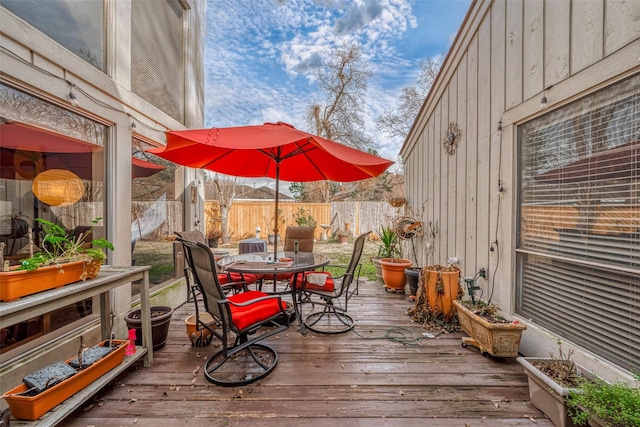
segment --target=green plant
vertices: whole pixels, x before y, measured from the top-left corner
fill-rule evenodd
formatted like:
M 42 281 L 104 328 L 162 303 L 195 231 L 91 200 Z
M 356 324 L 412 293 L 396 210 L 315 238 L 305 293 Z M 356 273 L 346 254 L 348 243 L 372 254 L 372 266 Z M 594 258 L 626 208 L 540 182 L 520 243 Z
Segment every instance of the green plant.
M 295 223 L 299 226 L 311 226 L 316 227 L 317 222 L 310 213 L 309 209 L 306 212 L 304 208 L 300 207 L 294 215 Z
M 380 242 L 378 250 L 378 256 L 382 258 L 396 258 L 401 256 L 399 241 L 398 237 L 394 230 L 390 227 L 383 226 L 378 234 L 380 239 Z
M 607 427 L 617 427 L 640 426 L 640 389 L 637 388 L 640 374 L 635 373 L 635 387 L 626 382 L 608 383 L 599 379 L 594 382 L 585 379 L 581 379 L 576 390 L 567 396 L 566 403 L 570 410 L 570 415 L 575 424 L 583 425 L 590 419 L 595 419 L 602 422 Z
M 107 257 L 102 249 L 109 249 L 113 250 L 114 246 L 107 240 L 102 238 L 92 240 L 90 243 L 92 247 L 85 248 L 86 240 L 95 226 L 102 218 L 97 218 L 92 221 L 93 225 L 90 229 L 76 237 L 70 236 L 64 228 L 59 225 L 41 218 L 36 218 L 36 220 L 41 226 L 43 234 L 42 243 L 42 252 L 37 252 L 34 256 L 21 261 L 21 266 L 17 269 L 22 270 L 32 271 L 44 266 L 89 259 L 94 259 L 101 262 Z

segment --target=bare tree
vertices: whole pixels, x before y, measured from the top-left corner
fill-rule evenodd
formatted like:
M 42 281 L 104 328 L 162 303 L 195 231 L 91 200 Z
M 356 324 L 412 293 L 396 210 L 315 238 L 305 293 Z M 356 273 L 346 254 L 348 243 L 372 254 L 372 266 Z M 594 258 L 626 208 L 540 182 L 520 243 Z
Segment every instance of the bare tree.
M 367 81 L 371 74 L 364 59 L 359 45 L 353 44 L 343 46 L 332 51 L 323 68 L 319 70 L 317 77 L 322 101 L 317 101 L 310 104 L 307 109 L 307 120 L 314 133 L 322 137 L 365 151 L 371 151 L 373 147 L 373 139 L 365 133 L 365 129 L 363 114 L 365 103 L 364 97 L 367 89 Z M 327 182 L 301 184 L 301 196 L 305 201 L 326 202 L 330 200 L 331 196 L 336 190 L 336 185 Z
M 362 150 L 370 149 L 374 146 L 371 137 L 364 132 L 364 122 L 363 113 L 365 102 L 364 98 L 367 88 L 367 81 L 371 74 L 366 63 L 363 58 L 359 45 L 353 44 L 332 51 L 323 68 L 317 74 L 321 95 L 325 102 L 315 102 L 309 105 L 307 113 L 307 120 L 317 135 Z
M 429 57 L 425 60 L 419 63 L 420 69 L 416 85 L 404 87 L 401 92 L 399 105 L 397 109 L 385 111 L 377 120 L 378 129 L 388 137 L 399 137 L 406 138 L 417 115 L 442 65 L 444 57 L 440 55 L 439 56 Z
M 228 225 L 228 219 L 230 210 L 236 195 L 236 189 L 237 177 L 226 177 L 228 176 L 221 177 L 216 173 L 213 182 L 216 189 L 220 205 L 220 217 L 223 242 L 229 240 L 230 236 Z

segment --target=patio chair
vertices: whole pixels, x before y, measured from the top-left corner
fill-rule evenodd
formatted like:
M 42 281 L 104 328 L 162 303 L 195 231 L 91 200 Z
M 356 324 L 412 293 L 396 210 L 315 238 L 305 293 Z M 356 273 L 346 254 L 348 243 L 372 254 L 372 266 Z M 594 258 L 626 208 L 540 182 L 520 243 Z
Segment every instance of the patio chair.
M 314 240 L 315 227 L 308 226 L 310 227 L 287 226 L 285 234 L 284 251 L 295 251 L 295 242 L 298 241 L 298 251 L 303 252 L 313 252 Z
M 295 251 L 295 242 L 298 241 L 298 252 L 313 252 L 315 227 L 308 227 L 288 226 L 285 233 L 284 250 L 292 252 Z M 273 279 L 273 291 L 275 292 L 277 288 L 276 286 L 278 281 L 290 281 L 294 275 L 293 273 L 285 273 L 272 276 L 266 276 L 262 279 Z
M 348 302 L 356 291 L 361 267 L 360 260 L 363 252 L 365 240 L 371 232 L 369 231 L 358 236 L 355 241 L 351 258 L 347 266 L 331 265 L 327 267 L 346 268 L 342 276 L 334 277 L 329 272 L 307 272 L 297 280 L 295 285 L 300 293 L 300 304 L 311 304 L 313 311 L 304 318 L 304 323 L 307 328 L 315 332 L 327 334 L 335 334 L 347 332 L 354 327 L 354 319 L 347 314 Z M 314 311 L 316 305 L 322 307 L 322 311 Z M 356 289 L 350 289 L 355 280 Z M 341 304 L 344 297 L 344 305 Z
M 201 319 L 196 308 L 196 328 L 205 328 L 222 341 L 222 350 L 210 357 L 204 364 L 204 374 L 206 379 L 213 384 L 225 386 L 240 386 L 252 383 L 269 375 L 277 365 L 278 355 L 274 348 L 257 342 L 288 329 L 291 310 L 279 295 L 271 295 L 258 291 L 249 290 L 229 296 L 224 292 L 227 285 L 220 285 L 216 271 L 216 264 L 212 253 L 205 244 L 179 239 L 186 250 L 190 272 L 203 298 L 204 310 L 219 322 L 219 328 L 210 326 L 205 319 Z M 230 332 L 236 334 L 233 344 L 229 346 Z
M 252 284 L 259 280 L 258 276 L 250 274 L 243 275 L 239 273 L 218 273 L 218 279 L 221 284 L 234 283 L 236 291 L 242 290 L 242 282 L 246 282 L 246 284 Z M 184 240 L 201 243 L 205 245 L 207 242 L 205 237 L 201 231 L 197 230 L 174 232 L 178 237 Z M 188 263 L 186 258 L 187 254 L 183 247 L 183 252 L 185 259 L 185 268 Z M 191 293 L 188 288 L 188 297 L 187 301 L 190 301 Z

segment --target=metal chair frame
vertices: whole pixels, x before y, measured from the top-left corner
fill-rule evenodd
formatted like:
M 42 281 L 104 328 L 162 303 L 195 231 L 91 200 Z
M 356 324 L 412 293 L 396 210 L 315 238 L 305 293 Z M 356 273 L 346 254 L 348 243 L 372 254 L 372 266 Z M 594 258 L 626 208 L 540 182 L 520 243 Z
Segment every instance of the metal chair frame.
M 290 310 L 287 311 L 280 295 L 266 295 L 244 302 L 234 302 L 227 298 L 227 292 L 238 286 L 229 284 L 221 285 L 217 277 L 215 260 L 208 246 L 199 242 L 193 242 L 178 238 L 187 253 L 185 256 L 190 272 L 195 284 L 192 288 L 197 288 L 202 297 L 205 310 L 215 319 L 220 327 L 220 332 L 200 319 L 196 304 L 196 328 L 205 328 L 222 342 L 222 350 L 210 357 L 204 365 L 204 373 L 207 380 L 212 383 L 224 386 L 240 386 L 252 383 L 269 375 L 277 365 L 278 357 L 276 350 L 258 342 L 287 329 L 289 325 Z M 242 329 L 237 328 L 233 320 L 230 305 L 245 307 L 275 298 L 280 309 L 277 314 L 261 319 Z M 235 336 L 234 344 L 229 345 L 229 332 L 233 332 Z M 271 326 L 272 329 L 258 332 L 263 326 Z M 233 378 L 225 378 L 228 374 Z M 247 290 L 245 282 L 243 289 Z M 247 360 L 246 364 L 240 361 Z M 254 337 L 249 339 L 250 334 Z
M 335 267 L 346 268 L 342 276 L 332 277 L 334 281 L 334 292 L 306 288 L 304 279 L 300 291 L 300 304 L 311 304 L 313 310 L 316 305 L 323 307 L 322 311 L 314 311 L 305 317 L 304 323 L 307 328 L 315 332 L 326 334 L 337 334 L 346 332 L 354 328 L 355 323 L 353 319 L 347 312 L 349 299 L 358 292 L 358 284 L 361 267 L 360 260 L 363 252 L 365 240 L 371 232 L 369 231 L 358 236 L 355 241 L 351 259 L 347 266 L 332 265 L 328 267 Z M 355 280 L 355 289 L 349 289 Z M 341 299 L 344 295 L 344 308 L 341 304 Z M 331 319 L 337 319 L 337 323 Z M 325 325 L 330 324 L 330 328 Z

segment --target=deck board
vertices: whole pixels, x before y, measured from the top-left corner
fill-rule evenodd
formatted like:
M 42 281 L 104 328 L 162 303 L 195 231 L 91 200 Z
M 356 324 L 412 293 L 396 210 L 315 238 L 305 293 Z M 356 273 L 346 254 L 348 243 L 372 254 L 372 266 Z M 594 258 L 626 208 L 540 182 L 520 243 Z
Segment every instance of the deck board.
M 270 376 L 255 384 L 233 388 L 215 386 L 205 380 L 201 367 L 207 357 L 217 350 L 214 344 L 204 348 L 192 348 L 187 338 L 184 319 L 195 311 L 191 302 L 175 310 L 166 347 L 154 354 L 154 366 L 145 369 L 140 363 L 131 367 L 97 395 L 95 401 L 65 420 L 64 426 L 136 426 L 179 425 L 270 426 L 340 425 L 375 427 L 380 426 L 539 426 L 548 427 L 554 424 L 529 402 L 527 380 L 520 365 L 511 358 L 502 359 L 482 356 L 476 348 L 461 348 L 462 333 L 442 334 L 432 339 L 422 334 L 429 331 L 406 317 L 406 310 L 411 306 L 404 295 L 385 292 L 382 285 L 367 281 L 349 304 L 349 311 L 357 320 L 355 332 L 329 336 L 312 333 L 302 337 L 295 321 L 288 330 L 265 340 L 278 350 L 279 364 Z M 384 339 L 385 334 L 411 339 L 420 337 L 420 346 Z

